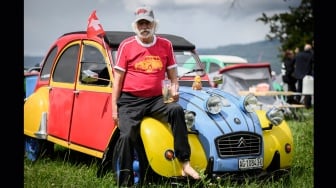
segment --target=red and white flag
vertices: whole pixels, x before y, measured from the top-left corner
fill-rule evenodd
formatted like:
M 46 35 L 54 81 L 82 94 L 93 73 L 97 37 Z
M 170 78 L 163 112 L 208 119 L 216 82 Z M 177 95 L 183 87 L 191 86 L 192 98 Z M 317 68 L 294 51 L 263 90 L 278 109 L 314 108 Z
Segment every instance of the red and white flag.
M 96 10 L 94 10 L 91 14 L 88 20 L 87 31 L 87 36 L 90 38 L 96 36 L 100 36 L 98 35 L 104 36 L 105 34 L 105 32 L 96 15 Z

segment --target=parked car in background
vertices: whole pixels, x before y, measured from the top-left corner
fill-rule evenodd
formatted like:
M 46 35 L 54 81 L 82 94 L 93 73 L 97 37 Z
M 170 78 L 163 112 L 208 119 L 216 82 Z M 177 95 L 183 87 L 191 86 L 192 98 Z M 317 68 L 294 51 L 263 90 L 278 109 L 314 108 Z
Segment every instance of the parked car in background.
M 24 99 L 25 99 L 32 94 L 35 88 L 35 87 L 37 80 L 39 72 L 37 71 L 33 71 L 31 72 L 25 72 L 24 75 Z
M 116 156 L 116 143 L 119 137 L 119 130 L 112 118 L 111 98 L 113 85 L 113 66 L 115 62 L 115 55 L 121 41 L 128 37 L 133 36 L 134 32 L 112 31 L 106 31 L 104 37 L 88 37 L 86 31 L 79 31 L 65 34 L 56 39 L 43 59 L 42 66 L 32 93 L 26 99 L 24 103 L 24 120 L 25 154 L 28 159 L 35 161 L 45 153 L 53 154 L 54 144 L 101 159 L 98 175 L 111 172 L 118 178 L 119 170 L 119 160 Z M 267 111 L 258 109 L 256 96 L 250 95 L 240 97 L 213 87 L 195 50 L 195 45 L 182 37 L 169 34 L 158 34 L 172 41 L 175 56 L 178 64 L 179 84 L 179 103 L 184 109 L 188 131 L 188 137 L 191 148 L 191 165 L 211 180 L 228 177 L 237 178 L 259 177 L 263 175 L 274 175 L 274 172 L 288 172 L 292 166 L 293 150 L 293 137 L 280 109 L 274 108 Z M 135 184 L 142 184 L 146 181 L 165 178 L 172 179 L 187 179 L 182 174 L 182 169 L 180 163 L 174 156 L 173 137 L 169 124 L 157 120 L 150 117 L 145 117 L 141 124 L 135 148 L 134 164 Z M 196 89 L 192 87 L 195 77 L 202 86 Z
M 38 75 L 41 68 L 42 67 L 38 66 L 40 64 L 36 64 L 35 66 L 28 67 L 27 68 L 25 64 L 24 75 L 24 99 L 30 95 L 32 94 L 36 84 Z
M 217 87 L 225 91 L 238 96 L 244 93 L 254 92 L 259 93 L 257 97 L 259 102 L 259 107 L 265 110 L 272 108 L 274 106 L 281 107 L 284 111 L 284 115 L 288 117 L 293 117 L 297 119 L 303 117 L 297 112 L 297 108 L 301 108 L 301 105 L 291 105 L 286 102 L 286 97 L 290 95 L 295 95 L 299 93 L 284 91 L 281 83 L 277 82 L 275 78 L 274 71 L 271 71 L 271 67 L 270 63 L 266 62 L 256 63 L 238 64 L 220 69 L 217 73 L 218 82 Z
M 243 58 L 238 56 L 228 55 L 199 55 L 200 61 L 202 62 L 204 70 L 205 70 L 208 75 L 208 76 L 211 81 L 211 85 L 214 86 L 216 85 L 213 81 L 219 70 L 225 67 L 237 64 L 247 64 L 248 62 L 247 60 Z M 193 61 L 191 58 L 189 61 Z M 188 68 L 192 68 L 190 66 L 190 64 Z
M 211 73 L 219 70 L 224 67 L 236 64 L 247 63 L 249 62 L 244 58 L 238 56 L 228 55 L 199 55 L 201 61 L 204 65 L 205 70 L 207 73 Z
M 248 61 L 242 57 L 230 55 L 199 55 L 200 61 L 202 62 L 205 72 L 209 74 L 212 73 L 216 72 L 222 68 L 223 68 L 230 65 L 245 63 L 248 63 Z M 193 61 L 191 58 L 189 61 Z M 187 68 L 191 68 L 193 67 L 189 67 Z

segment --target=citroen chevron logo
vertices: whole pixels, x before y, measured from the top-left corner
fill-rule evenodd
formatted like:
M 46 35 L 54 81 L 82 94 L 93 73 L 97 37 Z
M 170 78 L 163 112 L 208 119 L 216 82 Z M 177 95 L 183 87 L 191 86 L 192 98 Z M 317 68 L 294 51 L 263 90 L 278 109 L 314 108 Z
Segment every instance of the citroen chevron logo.
M 236 147 L 242 147 L 246 145 L 246 140 L 242 137 L 241 137 L 238 142 L 238 146 Z

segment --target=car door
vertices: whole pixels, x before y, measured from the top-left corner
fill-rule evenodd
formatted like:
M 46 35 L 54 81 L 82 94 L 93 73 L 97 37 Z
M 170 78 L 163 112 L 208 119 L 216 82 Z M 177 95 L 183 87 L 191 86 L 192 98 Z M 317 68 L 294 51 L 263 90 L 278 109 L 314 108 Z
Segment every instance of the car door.
M 47 128 L 49 139 L 56 138 L 64 141 L 68 141 L 70 130 L 73 109 L 75 85 L 77 83 L 75 82 L 77 73 L 78 59 L 80 52 L 80 41 L 75 42 L 71 43 L 64 48 L 56 58 L 50 79 L 49 102 L 48 124 Z
M 69 139 L 70 143 L 86 147 L 95 150 L 101 151 L 103 152 L 107 146 L 112 133 L 115 128 L 114 122 L 112 118 L 111 96 L 112 88 L 112 84 L 111 80 L 112 76 L 112 71 L 109 57 L 108 59 L 106 51 L 99 43 L 84 40 L 82 43 L 82 52 L 79 65 L 79 70 L 77 74 L 72 116 L 71 129 Z M 91 78 L 86 76 L 85 71 L 95 75 Z

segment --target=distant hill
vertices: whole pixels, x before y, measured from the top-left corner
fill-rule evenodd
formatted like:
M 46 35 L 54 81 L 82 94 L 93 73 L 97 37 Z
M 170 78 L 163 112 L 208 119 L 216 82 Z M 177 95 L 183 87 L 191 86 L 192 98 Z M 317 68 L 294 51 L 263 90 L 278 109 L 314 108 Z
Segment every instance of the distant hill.
M 271 67 L 275 72 L 279 74 L 281 70 L 281 60 L 279 56 L 279 50 L 278 50 L 281 46 L 280 42 L 278 40 L 275 40 L 271 41 L 262 41 L 253 43 L 243 44 L 232 45 L 222 46 L 216 48 L 208 49 L 197 49 L 198 53 L 204 55 L 215 55 L 213 54 L 222 55 L 231 55 L 238 56 L 244 58 L 248 60 L 248 62 L 254 63 L 255 62 L 267 62 L 271 63 Z
M 209 49 L 197 49 L 197 53 L 207 55 L 208 54 L 229 55 L 233 55 L 242 57 L 248 60 L 248 62 L 267 62 L 271 63 L 271 68 L 279 74 L 281 69 L 281 61 L 279 57 L 278 58 L 279 52 L 278 50 L 281 45 L 279 41 L 275 40 L 273 41 L 262 41 L 253 43 L 234 45 L 221 46 L 213 49 L 207 48 Z M 35 65 L 40 63 L 43 57 L 39 56 L 24 56 L 24 67 L 31 67 Z
M 24 68 L 26 69 L 30 67 L 34 67 L 35 66 L 41 62 L 43 58 L 42 56 L 24 56 Z

